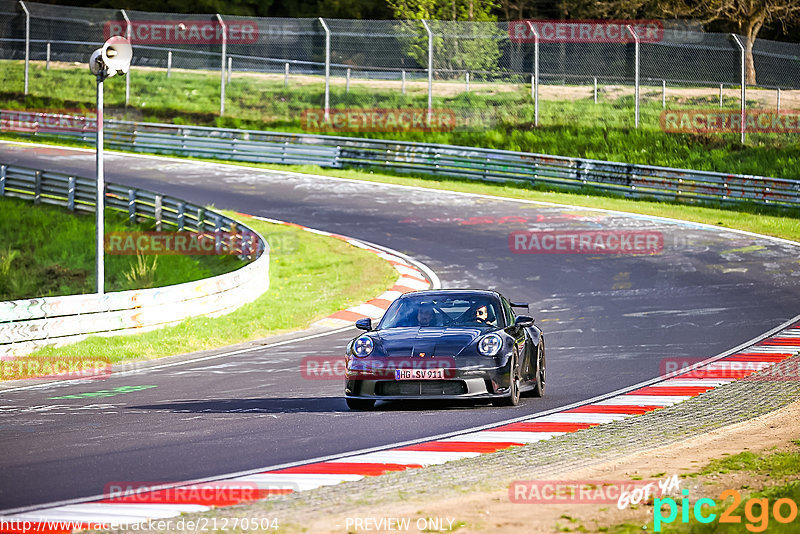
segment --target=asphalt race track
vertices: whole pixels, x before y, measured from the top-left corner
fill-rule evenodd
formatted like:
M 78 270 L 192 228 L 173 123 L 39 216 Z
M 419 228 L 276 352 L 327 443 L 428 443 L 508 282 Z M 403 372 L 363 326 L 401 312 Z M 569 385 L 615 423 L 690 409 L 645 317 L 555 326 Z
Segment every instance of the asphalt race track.
M 0 392 L 0 510 L 103 494 L 105 484 L 124 481 L 167 482 L 200 478 L 293 462 L 470 428 L 559 407 L 656 377 L 664 357 L 704 358 L 716 355 L 756 336 L 797 315 L 800 298 L 800 262 L 796 246 L 730 232 L 617 214 L 246 168 L 113 154 L 106 154 L 106 179 L 178 196 L 191 201 L 292 222 L 385 245 L 424 262 L 438 274 L 444 287 L 496 288 L 511 299 L 531 301 L 531 313 L 547 334 L 548 389 L 544 399 L 524 398 L 517 409 L 451 404 L 385 404 L 377 412 L 349 413 L 342 397 L 343 384 L 337 380 L 306 380 L 299 373 L 302 356 L 339 356 L 356 329 L 230 356 L 198 361 L 194 359 L 113 376 L 101 382 L 66 383 Z M 517 254 L 509 249 L 509 232 L 529 230 L 648 230 L 663 234 L 663 252 L 652 255 L 573 254 Z M 0 144 L 0 162 L 94 176 L 94 153 L 73 150 Z M 81 396 L 104 389 L 110 396 Z

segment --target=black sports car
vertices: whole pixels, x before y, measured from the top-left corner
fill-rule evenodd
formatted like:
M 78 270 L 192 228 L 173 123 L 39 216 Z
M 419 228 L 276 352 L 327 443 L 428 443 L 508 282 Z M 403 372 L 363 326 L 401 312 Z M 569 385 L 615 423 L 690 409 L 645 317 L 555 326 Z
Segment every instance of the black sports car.
M 533 396 L 542 397 L 545 389 L 546 368 L 544 335 L 530 316 L 514 314 L 513 307 L 527 308 L 527 304 L 513 304 L 498 292 L 483 290 L 430 290 L 406 293 L 392 303 L 376 327 L 367 319 L 358 320 L 355 325 L 366 332 L 353 339 L 347 346 L 345 395 L 348 407 L 357 410 L 371 409 L 377 400 L 418 399 L 495 399 L 498 403 L 513 406 L 518 404 L 521 392 L 531 391 Z

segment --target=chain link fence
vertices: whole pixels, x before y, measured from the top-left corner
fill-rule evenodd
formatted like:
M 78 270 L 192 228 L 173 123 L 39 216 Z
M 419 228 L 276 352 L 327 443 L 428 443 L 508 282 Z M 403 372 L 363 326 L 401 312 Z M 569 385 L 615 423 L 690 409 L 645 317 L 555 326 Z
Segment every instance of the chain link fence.
M 6 0 L 0 0 L 0 60 L 25 61 L 21 87 L 5 82 L 5 91 L 37 92 L 29 82 L 32 69 L 42 78 L 49 69 L 85 66 L 92 51 L 112 35 L 130 36 L 134 49 L 132 69 L 126 83 L 125 104 L 135 108 L 148 105 L 141 89 L 130 91 L 138 76 L 174 77 L 176 73 L 202 74 L 219 78 L 220 114 L 295 122 L 301 113 L 300 129 L 313 130 L 353 110 L 400 110 L 444 117 L 439 126 L 452 129 L 484 129 L 501 122 L 531 126 L 559 124 L 660 127 L 665 109 L 720 108 L 737 111 L 744 103 L 753 109 L 800 109 L 800 44 L 756 40 L 751 54 L 757 83 L 748 83 L 744 101 L 741 81 L 746 56 L 733 35 L 704 33 L 690 23 L 649 21 L 574 23 L 566 21 L 456 22 L 452 21 L 249 18 L 236 16 L 194 15 L 70 7 Z M 250 79 L 264 95 L 256 111 L 234 87 L 237 79 Z

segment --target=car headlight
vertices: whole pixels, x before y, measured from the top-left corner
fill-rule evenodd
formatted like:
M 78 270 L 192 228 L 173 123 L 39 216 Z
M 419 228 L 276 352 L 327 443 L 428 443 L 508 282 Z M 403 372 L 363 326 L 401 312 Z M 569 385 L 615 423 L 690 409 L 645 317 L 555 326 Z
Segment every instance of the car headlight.
M 353 347 L 353 351 L 356 357 L 365 357 L 370 355 L 373 350 L 374 346 L 373 340 L 368 336 L 361 336 L 354 341 Z
M 478 344 L 478 350 L 482 355 L 489 356 L 495 356 L 500 350 L 502 348 L 503 342 L 502 338 L 496 333 L 492 333 L 483 337 Z

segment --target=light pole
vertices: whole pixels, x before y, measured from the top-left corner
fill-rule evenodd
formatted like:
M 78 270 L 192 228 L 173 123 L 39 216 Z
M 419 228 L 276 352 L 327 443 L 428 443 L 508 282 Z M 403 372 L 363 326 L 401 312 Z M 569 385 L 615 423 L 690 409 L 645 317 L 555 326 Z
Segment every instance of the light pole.
M 103 160 L 103 83 L 105 79 L 118 74 L 124 75 L 129 71 L 132 55 L 132 49 L 129 41 L 121 36 L 114 36 L 107 40 L 101 48 L 94 51 L 91 56 L 89 63 L 90 70 L 96 76 L 97 84 L 97 103 L 96 158 L 96 282 L 97 294 L 104 295 L 104 210 L 105 190 Z

